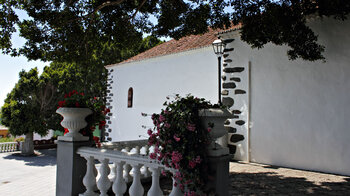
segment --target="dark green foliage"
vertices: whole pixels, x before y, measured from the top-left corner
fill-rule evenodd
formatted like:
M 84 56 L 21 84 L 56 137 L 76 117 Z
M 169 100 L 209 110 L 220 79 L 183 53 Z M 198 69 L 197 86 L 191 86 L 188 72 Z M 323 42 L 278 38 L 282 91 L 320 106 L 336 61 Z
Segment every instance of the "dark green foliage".
M 312 15 L 324 17 L 332 16 L 343 21 L 350 12 L 350 1 L 342 0 L 237 0 L 217 0 L 213 1 L 195 0 L 136 0 L 132 1 L 116 0 L 79 1 L 75 0 L 36 0 L 32 1 L 14 0 L 0 1 L 0 24 L 1 30 L 0 47 L 4 53 L 10 53 L 14 55 L 22 54 L 31 59 L 40 59 L 46 61 L 72 62 L 86 66 L 115 63 L 137 54 L 138 43 L 142 42 L 142 33 L 151 33 L 157 36 L 167 36 L 178 38 L 192 34 L 201 34 L 208 31 L 207 27 L 218 28 L 229 27 L 233 24 L 243 23 L 242 39 L 254 47 L 261 48 L 267 43 L 271 42 L 278 45 L 287 45 L 291 48 L 288 52 L 289 57 L 293 59 L 300 58 L 312 61 L 324 58 L 322 54 L 325 48 L 317 43 L 317 36 L 311 29 L 306 26 L 306 19 Z M 19 24 L 21 36 L 27 39 L 26 45 L 18 49 L 12 48 L 10 37 L 15 30 L 15 24 Z M 20 22 L 14 10 L 15 8 L 24 10 L 31 18 Z M 154 20 L 154 16 L 158 21 L 153 24 Z
M 9 128 L 9 132 L 13 135 L 19 135 L 36 132 L 42 135 L 46 135 L 48 130 L 47 124 L 45 120 L 45 115 L 47 110 L 46 106 L 48 105 L 47 100 L 51 100 L 49 97 L 42 99 L 45 93 L 46 85 L 40 82 L 37 69 L 35 68 L 27 72 L 24 71 L 24 70 L 19 73 L 20 78 L 18 82 L 13 89 L 8 95 L 2 108 L 2 112 L 1 116 L 2 120 L 2 124 Z

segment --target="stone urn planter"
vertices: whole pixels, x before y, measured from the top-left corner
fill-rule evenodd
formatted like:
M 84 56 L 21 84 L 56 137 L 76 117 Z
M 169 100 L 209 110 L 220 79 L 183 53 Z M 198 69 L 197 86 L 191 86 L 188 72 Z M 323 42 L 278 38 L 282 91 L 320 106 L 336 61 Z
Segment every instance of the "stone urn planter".
M 217 139 L 223 136 L 228 132 L 225 128 L 224 124 L 227 119 L 233 117 L 233 114 L 226 109 L 213 108 L 211 109 L 205 109 L 199 110 L 199 114 L 202 126 L 207 128 L 209 124 L 214 124 L 214 126 L 209 134 L 212 140 L 209 146 L 208 147 L 208 155 L 211 156 L 220 156 L 229 154 L 229 149 L 226 147 L 221 146 L 221 145 L 216 142 Z
M 89 137 L 83 135 L 78 132 L 83 128 L 86 127 L 87 123 L 85 119 L 88 115 L 92 114 L 92 111 L 88 108 L 75 108 L 65 107 L 61 107 L 55 111 L 63 117 L 63 119 L 61 123 L 62 127 L 66 128 L 70 131 L 69 132 L 63 136 L 59 136 L 57 140 L 66 141 L 88 141 Z

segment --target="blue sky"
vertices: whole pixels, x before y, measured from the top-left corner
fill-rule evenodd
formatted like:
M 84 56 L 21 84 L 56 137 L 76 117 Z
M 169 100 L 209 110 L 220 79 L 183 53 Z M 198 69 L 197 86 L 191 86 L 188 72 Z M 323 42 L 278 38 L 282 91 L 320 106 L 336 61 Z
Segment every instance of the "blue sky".
M 4 102 L 4 101 L 8 93 L 12 90 L 19 78 L 18 73 L 23 69 L 29 71 L 31 68 L 38 67 L 39 73 L 41 74 L 44 67 L 49 65 L 49 61 L 45 63 L 41 61 L 28 61 L 27 58 L 22 56 L 18 57 L 12 57 L 8 55 L 5 55 L 0 52 L 0 109 Z M 13 46 L 18 48 L 24 45 L 26 39 L 19 37 L 18 31 L 12 37 Z M 16 10 L 20 20 L 25 19 L 29 17 L 25 12 L 20 10 Z M 160 39 L 164 41 L 168 41 L 171 39 L 168 37 L 164 37 Z M 150 17 L 152 22 L 156 23 L 156 19 L 154 17 Z M 147 37 L 147 34 L 143 35 Z
M 2 106 L 7 95 L 10 92 L 17 82 L 19 78 L 18 73 L 23 69 L 27 71 L 31 69 L 31 68 L 38 67 L 39 72 L 41 73 L 45 65 L 49 65 L 49 63 L 45 63 L 40 61 L 30 61 L 28 62 L 27 58 L 22 56 L 20 57 L 11 57 L 11 56 L 0 53 L 0 107 Z M 12 40 L 13 44 L 15 47 L 19 47 L 24 45 L 25 41 L 24 39 L 19 37 L 18 33 L 17 33 L 13 35 Z M 17 11 L 16 13 L 18 14 L 20 19 L 27 18 L 28 16 L 22 11 Z

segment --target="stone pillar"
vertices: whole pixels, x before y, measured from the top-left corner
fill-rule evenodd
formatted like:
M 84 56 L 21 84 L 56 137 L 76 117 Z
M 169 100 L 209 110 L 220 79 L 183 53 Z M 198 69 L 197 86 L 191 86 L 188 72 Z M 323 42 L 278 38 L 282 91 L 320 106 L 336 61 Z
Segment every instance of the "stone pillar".
M 224 156 L 214 157 L 208 157 L 208 159 L 209 173 L 208 171 L 209 176 L 206 193 L 212 194 L 216 196 L 229 196 L 230 179 L 229 176 L 229 162 L 233 157 L 233 155 L 222 155 Z
M 83 184 L 83 178 L 86 172 L 86 160 L 78 154 L 76 152 L 79 147 L 86 146 L 90 146 L 93 144 L 89 141 L 57 141 L 57 164 L 56 187 L 56 196 L 76 196 L 80 193 L 82 193 L 86 190 Z

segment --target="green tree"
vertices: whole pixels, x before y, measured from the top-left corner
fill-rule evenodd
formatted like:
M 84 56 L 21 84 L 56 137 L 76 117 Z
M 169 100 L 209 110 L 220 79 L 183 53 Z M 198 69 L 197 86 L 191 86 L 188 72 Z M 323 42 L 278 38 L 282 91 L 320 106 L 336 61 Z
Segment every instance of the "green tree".
M 24 146 L 22 150 L 23 154 L 29 155 L 34 153 L 33 142 L 33 132 L 37 133 L 41 135 L 47 135 L 48 127 L 46 122 L 48 106 L 52 104 L 54 92 L 54 89 L 51 84 L 41 81 L 38 75 L 37 67 L 27 72 L 23 70 L 19 73 L 19 79 L 15 86 L 8 95 L 2 108 L 1 123 L 8 127 L 11 134 L 16 136 L 25 134 L 25 139 Z
M 145 32 L 158 36 L 167 36 L 178 38 L 191 34 L 200 34 L 208 31 L 208 26 L 215 28 L 229 27 L 234 24 L 242 23 L 241 38 L 253 47 L 261 48 L 267 43 L 271 42 L 278 45 L 287 45 L 291 48 L 288 52 L 290 59 L 300 58 L 312 61 L 324 58 L 322 54 L 324 47 L 317 43 L 317 36 L 306 24 L 306 19 L 312 15 L 323 17 L 333 16 L 337 19 L 345 20 L 350 11 L 350 1 L 340 0 L 215 0 L 211 1 L 203 0 L 100 0 L 89 1 L 83 0 L 35 0 L 31 1 L 17 0 L 0 1 L 0 25 L 1 29 L 0 48 L 6 53 L 14 55 L 22 54 L 31 59 L 40 59 L 46 61 L 75 62 L 81 65 L 92 66 L 91 57 L 98 57 L 98 61 L 103 64 L 115 63 L 124 56 L 131 56 L 133 52 L 130 47 L 141 41 L 141 34 Z M 12 48 L 10 36 L 15 30 L 16 23 L 19 27 L 21 36 L 28 40 L 22 48 Z M 20 9 L 26 12 L 31 18 L 20 21 L 13 9 Z

